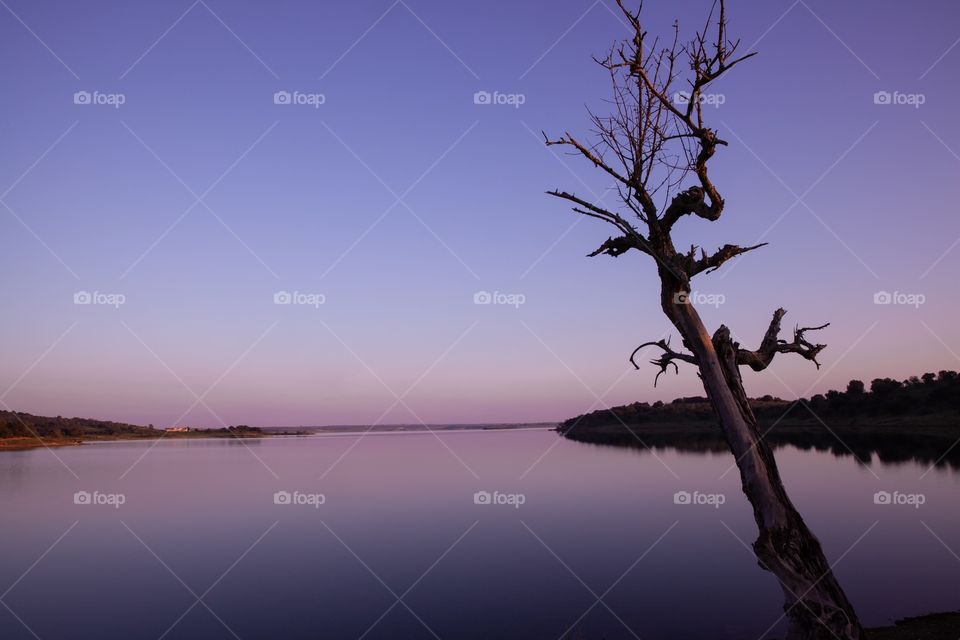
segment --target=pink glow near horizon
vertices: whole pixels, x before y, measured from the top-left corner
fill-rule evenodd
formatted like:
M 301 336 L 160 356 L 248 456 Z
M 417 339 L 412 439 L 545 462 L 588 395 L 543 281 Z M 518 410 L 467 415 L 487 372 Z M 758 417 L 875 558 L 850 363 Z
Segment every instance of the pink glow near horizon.
M 637 344 L 673 334 L 658 307 L 655 267 L 645 256 L 584 258 L 610 234 L 599 222 L 580 221 L 542 191 L 558 186 L 601 195 L 609 185 L 590 167 L 543 147 L 538 132 L 587 131 L 585 105 L 602 110 L 607 81 L 590 59 L 624 34 L 623 25 L 602 8 L 585 14 L 579 2 L 560 2 L 548 16 L 525 6 L 456 6 L 420 1 L 416 12 L 448 47 L 402 10 L 391 11 L 355 48 L 347 50 L 384 7 L 223 8 L 223 19 L 257 54 L 251 55 L 219 23 L 191 14 L 131 68 L 173 15 L 161 4 L 94 14 L 68 4 L 51 14 L 26 4 L 16 9 L 59 59 L 13 19 L 3 21 L 1 72 L 9 88 L 2 128 L 9 147 L 0 164 L 5 235 L 0 406 L 37 414 L 92 417 L 160 426 L 289 425 L 554 421 L 604 406 L 703 394 L 691 369 L 653 381 L 654 367 L 633 371 L 626 358 Z M 723 220 L 683 220 L 678 244 L 771 243 L 694 283 L 717 306 L 699 305 L 710 329 L 725 322 L 745 345 L 758 343 L 775 307 L 788 308 L 784 328 L 830 322 L 820 371 L 805 361 L 780 357 L 765 375 L 744 372 L 748 393 L 792 398 L 844 387 L 848 380 L 907 376 L 960 367 L 957 284 L 960 220 L 951 209 L 960 188 L 960 135 L 955 118 L 960 49 L 951 49 L 960 7 L 850 6 L 811 2 L 809 7 L 755 1 L 732 3 L 732 29 L 761 53 L 718 86 L 725 100 L 707 115 L 731 143 L 716 156 L 712 169 L 728 203 Z M 649 24 L 668 27 L 677 11 L 688 26 L 698 25 L 707 4 L 695 7 L 651 6 Z M 74 103 L 73 94 L 83 91 L 125 96 L 122 106 Z M 124 295 L 123 304 L 74 304 L 77 292 Z M 325 96 L 322 105 L 274 103 L 276 92 Z M 476 92 L 525 97 L 521 105 L 474 102 Z M 94 45 L 98 32 L 115 34 L 109 45 Z M 302 294 L 277 305 L 279 291 Z M 484 305 L 480 291 L 503 294 Z

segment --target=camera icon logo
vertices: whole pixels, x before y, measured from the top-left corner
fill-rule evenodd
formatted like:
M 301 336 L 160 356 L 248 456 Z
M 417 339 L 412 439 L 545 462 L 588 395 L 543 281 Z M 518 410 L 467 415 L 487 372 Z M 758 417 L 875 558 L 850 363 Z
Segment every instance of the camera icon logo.
M 692 498 L 691 493 L 686 491 L 679 491 L 674 494 L 673 499 L 674 504 L 682 505 L 686 505 L 691 504 Z
M 274 104 L 280 105 L 291 104 L 292 99 L 291 93 L 287 91 L 276 91 L 273 96 L 273 100 Z
M 274 493 L 273 496 L 273 500 L 274 504 L 281 505 L 287 505 L 292 504 L 292 494 L 289 492 L 280 490 Z
M 90 492 L 84 491 L 76 491 L 73 496 L 73 500 L 74 504 L 81 505 L 87 505 L 91 504 L 92 500 L 92 496 Z
M 873 298 L 874 304 L 881 305 L 888 305 L 892 303 L 892 294 L 886 291 L 879 291 L 874 294 Z
M 492 303 L 492 294 L 487 291 L 479 291 L 474 294 L 473 298 L 474 304 L 483 305 L 487 305 Z
M 674 304 L 689 304 L 690 300 L 690 292 L 678 292 L 674 294 L 673 299 Z
M 74 304 L 91 304 L 92 300 L 92 296 L 89 292 L 85 291 L 79 291 L 74 294 L 73 298 Z
M 484 491 L 477 491 L 473 497 L 474 504 L 481 505 L 487 505 L 492 503 L 492 496 L 490 492 Z
M 473 98 L 474 104 L 479 105 L 486 105 L 492 103 L 492 96 L 490 92 L 484 91 L 478 91 L 474 93 Z
M 84 91 L 78 91 L 73 94 L 73 100 L 74 104 L 80 105 L 84 105 L 91 104 L 91 96 L 90 92 Z
M 290 292 L 284 291 L 279 291 L 274 294 L 273 298 L 274 304 L 281 304 L 286 305 L 292 303 L 292 296 Z
M 892 493 L 885 491 L 879 491 L 875 493 L 873 498 L 874 504 L 881 505 L 887 505 L 892 503 Z
M 886 105 L 892 103 L 892 94 L 887 91 L 876 91 L 873 96 L 873 100 L 874 104 L 881 105 Z

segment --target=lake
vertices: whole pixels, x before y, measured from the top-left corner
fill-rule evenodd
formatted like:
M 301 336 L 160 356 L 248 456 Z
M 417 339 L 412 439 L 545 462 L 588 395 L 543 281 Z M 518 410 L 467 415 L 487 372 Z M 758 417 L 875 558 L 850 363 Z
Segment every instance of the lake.
M 541 429 L 533 430 L 283 437 L 258 440 L 128 441 L 0 453 L 0 500 L 4 521 L 0 582 L 0 637 L 5 640 L 108 639 L 327 638 L 556 639 L 762 638 L 783 635 L 782 598 L 773 576 L 759 568 L 749 548 L 757 532 L 729 453 L 608 447 L 573 442 Z M 960 472 L 913 459 L 890 464 L 783 445 L 776 453 L 789 493 L 822 544 L 842 584 L 868 627 L 883 625 L 903 616 L 960 609 Z

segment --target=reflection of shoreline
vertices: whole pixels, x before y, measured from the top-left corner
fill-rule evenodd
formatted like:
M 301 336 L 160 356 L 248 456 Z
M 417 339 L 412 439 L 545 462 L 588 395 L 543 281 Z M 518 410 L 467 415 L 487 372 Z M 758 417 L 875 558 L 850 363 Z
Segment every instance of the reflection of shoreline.
M 18 437 L 14 438 L 4 438 L 0 439 L 0 451 L 20 451 L 44 447 L 51 447 L 72 446 L 82 444 L 81 440 L 77 438 L 43 438 L 39 439 L 34 437 Z
M 855 456 L 860 462 L 868 463 L 875 457 L 883 463 L 901 463 L 915 461 L 927 464 L 960 469 L 960 446 L 953 446 L 960 438 L 960 426 L 897 426 L 829 425 L 780 422 L 772 427 L 761 424 L 760 431 L 771 445 L 776 448 L 790 445 L 803 450 L 826 451 L 838 457 Z M 708 424 L 614 425 L 575 425 L 562 430 L 561 434 L 568 439 L 591 444 L 642 448 L 660 448 L 692 453 L 720 453 L 729 451 L 718 427 Z
M 97 443 L 101 444 L 127 442 L 186 441 L 220 440 L 230 442 L 237 440 L 242 440 L 246 442 L 258 442 L 265 438 L 274 437 L 274 434 L 260 434 L 244 433 L 240 434 L 226 433 L 211 433 L 198 430 L 190 433 L 177 433 L 165 434 L 159 431 L 155 434 L 142 435 L 120 434 L 105 436 L 90 436 L 84 435 L 76 437 L 24 437 L 0 438 L 0 452 L 7 451 L 23 451 L 35 449 L 55 447 L 66 447 Z
M 427 424 L 380 424 L 371 426 L 363 425 L 340 425 L 297 427 L 264 427 L 264 432 L 268 434 L 277 433 L 275 429 L 284 429 L 292 431 L 296 431 L 295 435 L 310 436 L 326 436 L 350 434 L 404 434 L 438 432 L 453 432 L 526 431 L 555 429 L 558 424 L 554 422 L 545 422 L 541 423 L 485 423 Z

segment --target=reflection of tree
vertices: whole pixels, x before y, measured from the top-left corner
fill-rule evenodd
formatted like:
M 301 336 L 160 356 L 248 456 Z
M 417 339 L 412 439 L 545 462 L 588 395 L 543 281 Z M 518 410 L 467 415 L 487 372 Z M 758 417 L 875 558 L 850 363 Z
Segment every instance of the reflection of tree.
M 885 464 L 919 463 L 926 467 L 933 465 L 960 470 L 960 447 L 951 447 L 958 437 L 957 428 L 832 427 L 829 431 L 818 425 L 802 426 L 787 426 L 777 425 L 763 437 L 775 449 L 787 446 L 830 453 L 840 458 L 847 458 L 866 465 L 876 459 Z M 593 444 L 633 447 L 646 452 L 647 447 L 676 450 L 687 453 L 723 452 L 729 448 L 715 426 L 695 428 L 680 426 L 638 429 L 635 436 L 621 428 L 617 431 L 600 431 L 583 428 L 574 429 L 565 434 L 569 439 Z

